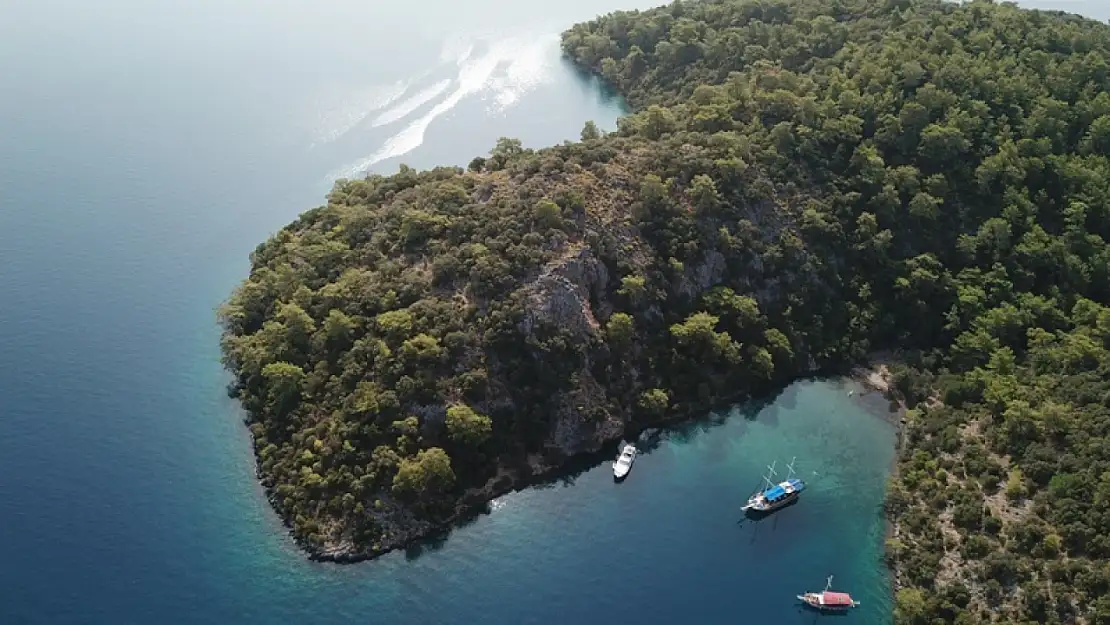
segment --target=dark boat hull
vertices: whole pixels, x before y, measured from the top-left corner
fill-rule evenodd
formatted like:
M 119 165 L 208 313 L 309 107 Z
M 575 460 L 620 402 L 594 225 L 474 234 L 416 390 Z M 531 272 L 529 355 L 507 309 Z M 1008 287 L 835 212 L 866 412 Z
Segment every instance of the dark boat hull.
M 762 518 L 782 509 L 790 506 L 796 504 L 800 497 L 800 493 L 794 493 L 778 501 L 763 509 L 749 508 L 744 511 L 749 518 Z
M 858 607 L 859 602 L 854 600 L 845 593 L 830 593 L 826 591 L 821 593 L 809 592 L 797 597 L 805 606 L 823 613 L 830 614 L 844 614 L 853 608 Z M 833 602 L 825 602 L 822 598 L 832 598 Z
M 837 614 L 846 613 L 855 606 L 830 606 L 817 604 L 802 600 L 803 605 L 811 609 L 824 613 L 830 613 Z

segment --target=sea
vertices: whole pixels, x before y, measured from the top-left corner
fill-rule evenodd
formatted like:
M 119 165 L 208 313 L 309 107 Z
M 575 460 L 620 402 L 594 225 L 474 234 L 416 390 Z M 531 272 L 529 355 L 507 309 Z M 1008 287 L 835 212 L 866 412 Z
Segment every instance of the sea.
M 534 148 L 576 138 L 587 119 L 612 129 L 625 105 L 560 59 L 557 33 L 573 23 L 618 8 L 648 8 L 644 0 L 448 0 L 288 2 L 265 0 L 45 0 L 0 2 L 0 559 L 0 625 L 372 624 L 814 623 L 815 616 L 798 608 L 795 594 L 824 587 L 826 575 L 863 602 L 849 620 L 880 625 L 890 622 L 891 586 L 882 561 L 882 491 L 893 457 L 895 431 L 885 401 L 846 380 L 803 380 L 775 395 L 702 418 L 647 442 L 627 481 L 613 483 L 607 450 L 554 481 L 498 498 L 485 513 L 438 540 L 367 563 L 347 566 L 309 562 L 292 543 L 254 480 L 250 447 L 239 408 L 224 392 L 229 378 L 220 366 L 215 309 L 249 269 L 248 254 L 268 235 L 321 201 L 335 179 L 412 166 L 463 165 L 508 135 Z M 783 475 L 790 459 L 809 487 L 798 503 L 760 522 L 744 520 L 739 509 L 769 463 Z M 1043 5 L 1108 17 L 1100 0 Z

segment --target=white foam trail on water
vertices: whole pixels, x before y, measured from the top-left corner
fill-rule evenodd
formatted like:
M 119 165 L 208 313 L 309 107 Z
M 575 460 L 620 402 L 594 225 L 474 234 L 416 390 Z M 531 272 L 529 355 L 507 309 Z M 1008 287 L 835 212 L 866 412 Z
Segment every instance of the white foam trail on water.
M 378 115 L 371 123 L 371 127 L 378 127 L 390 124 L 405 118 L 422 106 L 435 99 L 447 90 L 452 81 L 448 79 L 444 79 L 420 91 Z
M 551 70 L 558 55 L 559 36 L 550 35 L 526 41 L 522 40 L 509 43 L 513 51 L 510 64 L 502 75 L 495 78 L 490 87 L 494 92 L 494 102 L 490 108 L 491 112 L 500 113 L 517 103 L 523 95 L 552 80 L 553 74 Z
M 469 59 L 475 48 L 474 44 L 469 44 L 465 50 L 459 54 L 455 61 L 457 66 L 461 66 L 463 63 Z
M 343 169 L 337 177 L 350 177 L 363 172 L 378 162 L 405 154 L 412 151 L 423 143 L 426 130 L 435 119 L 454 108 L 466 97 L 480 91 L 486 87 L 501 60 L 493 52 L 473 61 L 468 61 L 461 67 L 457 78 L 458 86 L 449 96 L 388 140 L 374 154 Z
M 455 37 L 444 42 L 440 52 L 440 60 L 443 64 L 454 62 L 457 66 L 461 66 L 470 56 L 473 52 L 475 47 L 473 42 L 465 40 L 460 37 Z
M 314 134 L 316 139 L 310 144 L 310 148 L 337 140 L 358 125 L 370 114 L 388 106 L 403 96 L 411 85 L 412 80 L 402 80 L 389 85 L 377 85 L 362 90 L 345 99 L 330 110 L 319 114 Z
M 441 53 L 445 63 L 453 57 L 459 63 L 459 71 L 455 82 L 458 86 L 446 98 L 390 138 L 373 154 L 335 172 L 331 178 L 349 178 L 363 173 L 377 163 L 409 153 L 423 143 L 427 129 L 434 120 L 457 106 L 465 97 L 492 90 L 494 102 L 488 109 L 492 112 L 502 112 L 519 101 L 524 94 L 549 81 L 552 77 L 550 70 L 557 56 L 558 36 L 551 35 L 540 37 L 518 37 L 493 43 L 485 54 L 473 58 L 473 45 L 468 46 L 463 52 L 457 52 L 461 47 L 457 41 L 448 42 Z M 422 92 L 394 108 L 398 111 L 411 101 L 416 102 L 422 96 Z M 412 108 L 416 108 L 440 95 L 435 93 Z M 387 117 L 391 111 L 383 114 L 378 118 Z

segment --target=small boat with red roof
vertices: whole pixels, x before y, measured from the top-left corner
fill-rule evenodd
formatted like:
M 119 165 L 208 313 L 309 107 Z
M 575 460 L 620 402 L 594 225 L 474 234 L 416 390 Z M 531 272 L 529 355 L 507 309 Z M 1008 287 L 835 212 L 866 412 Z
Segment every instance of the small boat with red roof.
M 800 601 L 813 608 L 821 611 L 836 612 L 844 612 L 852 608 L 859 606 L 860 602 L 855 600 L 847 593 L 830 591 L 833 577 L 829 575 L 825 590 L 821 592 L 809 592 L 796 596 Z

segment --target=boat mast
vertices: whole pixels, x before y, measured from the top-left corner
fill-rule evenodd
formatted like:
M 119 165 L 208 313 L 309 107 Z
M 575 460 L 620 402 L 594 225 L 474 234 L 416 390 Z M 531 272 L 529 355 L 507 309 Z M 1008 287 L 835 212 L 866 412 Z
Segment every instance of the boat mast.
M 827 579 L 827 583 L 826 587 L 825 592 L 828 592 L 830 590 L 833 578 L 831 574 Z
M 774 468 L 776 461 L 769 465 L 768 466 L 768 475 L 764 477 L 768 488 L 774 485 L 770 477 L 776 475 Z
M 788 464 L 789 473 L 787 477 L 788 480 L 793 477 L 795 473 L 794 464 L 796 460 L 796 457 L 793 457 L 789 465 Z

